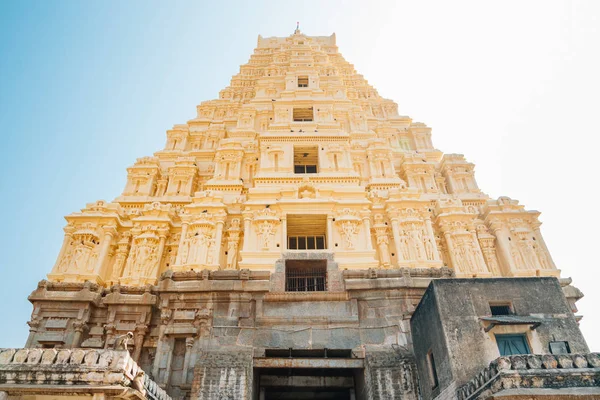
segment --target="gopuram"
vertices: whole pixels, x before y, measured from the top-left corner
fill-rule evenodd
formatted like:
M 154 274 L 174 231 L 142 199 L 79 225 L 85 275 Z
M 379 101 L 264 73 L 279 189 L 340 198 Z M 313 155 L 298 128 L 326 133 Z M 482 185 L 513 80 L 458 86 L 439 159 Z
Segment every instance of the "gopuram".
M 430 127 L 399 114 L 397 103 L 381 97 L 338 51 L 335 36 L 306 36 L 297 28 L 290 37 L 259 37 L 255 51 L 216 99 L 201 103 L 194 118 L 167 131 L 166 146 L 151 156 L 139 158 L 127 171 L 127 182 L 122 194 L 112 201 L 98 200 L 67 216 L 63 243 L 53 269 L 28 298 L 33 306 L 29 336 L 23 349 L 0 349 L 0 400 L 134 399 L 251 400 L 298 399 L 328 400 L 441 399 L 565 400 L 600 399 L 600 354 L 590 352 L 578 326 L 576 301 L 584 295 L 558 270 L 541 235 L 539 215 L 508 197 L 490 198 L 477 187 L 473 166 L 461 154 L 444 154 L 433 146 Z

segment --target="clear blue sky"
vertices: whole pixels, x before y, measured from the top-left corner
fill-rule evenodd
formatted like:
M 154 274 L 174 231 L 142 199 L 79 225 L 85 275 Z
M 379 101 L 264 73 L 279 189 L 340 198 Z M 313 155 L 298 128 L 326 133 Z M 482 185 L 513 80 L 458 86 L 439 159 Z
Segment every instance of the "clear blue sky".
M 202 2 L 198 1 L 0 1 L 0 163 L 0 204 L 3 215 L 0 242 L 2 279 L 0 283 L 0 347 L 19 347 L 25 344 L 31 307 L 26 297 L 53 266 L 63 238 L 64 216 L 98 199 L 113 200 L 125 186 L 126 168 L 138 157 L 150 155 L 165 144 L 165 129 L 194 117 L 196 104 L 216 97 L 254 49 L 257 36 L 285 36 L 291 34 L 298 20 L 304 33 L 316 35 L 336 34 L 341 52 L 385 96 L 399 102 L 399 111 L 433 127 L 433 143 L 443 151 L 463 153 L 476 164 L 479 186 L 492 196 L 507 195 L 520 200 L 529 208 L 542 210 L 543 232 L 556 263 L 587 295 L 579 304 L 584 332 L 592 348 L 600 351 L 600 340 L 593 337 L 600 327 L 596 228 L 600 223 L 597 210 L 588 214 L 580 210 L 594 203 L 597 192 L 597 159 L 599 94 L 600 1 L 509 1 L 501 3 L 474 1 L 439 2 L 347 1 Z M 571 203 L 575 195 L 587 198 L 583 203 Z

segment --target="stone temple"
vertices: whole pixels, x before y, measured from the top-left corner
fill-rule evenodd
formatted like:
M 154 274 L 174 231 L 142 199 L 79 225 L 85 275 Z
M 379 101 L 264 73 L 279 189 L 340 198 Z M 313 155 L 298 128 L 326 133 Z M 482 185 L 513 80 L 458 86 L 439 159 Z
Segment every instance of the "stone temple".
M 541 235 L 538 211 L 530 211 L 509 197 L 489 198 L 476 184 L 473 165 L 460 154 L 444 154 L 432 144 L 431 129 L 400 114 L 394 101 L 382 98 L 338 51 L 335 36 L 306 36 L 298 29 L 289 37 L 258 38 L 256 50 L 217 98 L 198 105 L 196 117 L 167 131 L 166 147 L 128 167 L 125 191 L 112 202 L 97 201 L 66 217 L 64 242 L 47 280 L 41 281 L 29 298 L 33 306 L 29 336 L 23 349 L 0 349 L 0 399 L 40 399 L 95 398 L 224 400 L 325 399 L 381 400 L 386 399 L 600 399 L 600 354 L 590 353 L 579 329 L 575 303 L 582 295 L 556 267 Z

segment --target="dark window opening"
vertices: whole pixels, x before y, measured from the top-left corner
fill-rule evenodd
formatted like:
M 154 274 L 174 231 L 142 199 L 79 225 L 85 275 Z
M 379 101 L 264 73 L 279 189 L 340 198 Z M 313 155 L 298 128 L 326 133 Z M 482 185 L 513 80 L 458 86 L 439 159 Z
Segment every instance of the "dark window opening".
M 530 350 L 528 345 L 526 339 L 525 335 L 522 334 L 518 335 L 496 335 L 496 340 L 499 350 L 501 356 L 505 356 L 523 354 L 530 354 Z
M 298 122 L 304 122 L 313 121 L 313 109 L 312 107 L 308 107 L 306 108 L 294 108 L 293 111 L 293 121 Z
M 549 343 L 549 349 L 552 355 L 553 354 L 567 354 L 571 353 L 569 345 L 567 341 L 554 341 Z
M 297 260 L 288 260 L 286 263 L 286 291 L 293 292 L 303 292 L 326 291 L 327 277 L 326 264 L 326 260 L 303 261 Z
M 294 149 L 294 173 L 298 174 L 317 173 L 318 171 L 318 146 L 295 146 Z
M 298 79 L 298 87 L 302 88 L 304 87 L 308 87 L 309 82 L 308 77 L 309 76 L 299 76 Z
M 490 308 L 492 316 L 510 315 L 513 313 L 509 304 L 498 304 L 494 305 L 490 304 Z
M 432 353 L 432 351 L 429 351 L 427 355 L 428 369 L 429 367 L 431 388 L 434 389 L 438 387 L 439 383 L 436 368 L 434 357 Z
M 303 173 L 317 173 L 317 166 L 315 165 L 295 165 L 294 168 L 294 173 L 300 174 Z
M 322 234 L 318 236 L 288 236 L 288 249 L 293 250 L 320 250 L 325 249 L 325 238 Z

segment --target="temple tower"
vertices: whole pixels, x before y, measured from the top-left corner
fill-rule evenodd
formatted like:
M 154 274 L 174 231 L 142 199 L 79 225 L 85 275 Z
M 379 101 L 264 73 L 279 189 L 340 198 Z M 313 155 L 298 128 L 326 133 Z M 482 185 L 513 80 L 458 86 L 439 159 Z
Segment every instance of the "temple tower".
M 542 238 L 538 211 L 530 211 L 509 197 L 489 198 L 475 181 L 474 165 L 459 154 L 445 154 L 434 147 L 430 128 L 399 113 L 397 103 L 382 97 L 338 50 L 335 36 L 307 36 L 297 28 L 290 37 L 259 37 L 254 52 L 216 99 L 199 104 L 194 118 L 167 131 L 165 148 L 137 160 L 127 171 L 127 182 L 122 194 L 111 202 L 99 200 L 66 217 L 64 242 L 48 278 L 29 296 L 34 308 L 26 347 L 108 349 L 127 332 L 134 334 L 128 345 L 133 360 L 174 398 L 215 399 L 275 399 L 300 391 L 308 398 L 341 399 L 418 399 L 426 362 L 413 349 L 428 351 L 411 332 L 411 317 L 432 279 L 451 278 L 469 282 L 503 282 L 511 298 L 518 295 L 520 279 L 525 279 L 533 290 L 549 285 L 561 311 L 576 330 L 575 301 L 583 295 L 561 276 Z M 514 323 L 513 334 L 526 333 L 533 349 L 546 349 L 551 337 L 529 333 L 531 323 Z M 489 346 L 479 359 L 486 365 L 501 354 L 497 347 Z M 588 352 L 582 337 L 572 334 L 570 347 L 576 352 Z M 419 316 L 419 333 L 430 328 L 426 317 Z M 453 392 L 463 383 L 444 375 Z M 555 335 L 569 336 L 563 324 Z M 436 389 L 423 391 L 433 398 Z

